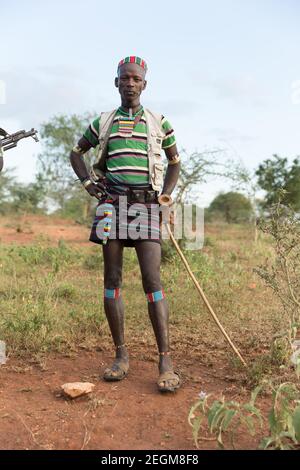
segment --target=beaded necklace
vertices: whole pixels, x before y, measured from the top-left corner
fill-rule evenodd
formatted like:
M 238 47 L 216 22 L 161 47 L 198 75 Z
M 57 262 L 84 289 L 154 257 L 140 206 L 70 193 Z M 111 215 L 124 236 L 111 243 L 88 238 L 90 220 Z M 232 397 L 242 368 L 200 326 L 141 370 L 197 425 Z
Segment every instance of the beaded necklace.
M 143 108 L 140 109 L 133 117 L 132 113 L 132 108 L 130 108 L 129 111 L 129 115 L 127 116 L 119 116 L 118 121 L 119 119 L 118 131 L 121 136 L 127 138 L 131 138 L 133 134 L 134 129 L 140 120 L 142 116 L 143 112 Z

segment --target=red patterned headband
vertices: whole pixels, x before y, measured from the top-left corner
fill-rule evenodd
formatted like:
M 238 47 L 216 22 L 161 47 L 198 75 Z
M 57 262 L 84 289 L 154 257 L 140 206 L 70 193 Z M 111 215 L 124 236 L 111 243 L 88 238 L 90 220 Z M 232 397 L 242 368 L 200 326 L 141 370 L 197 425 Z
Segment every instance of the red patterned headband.
M 119 72 L 119 68 L 124 64 L 129 63 L 134 63 L 141 66 L 145 71 L 146 73 L 147 71 L 147 65 L 145 61 L 139 57 L 135 56 L 128 56 L 120 61 L 118 65 L 118 70 Z

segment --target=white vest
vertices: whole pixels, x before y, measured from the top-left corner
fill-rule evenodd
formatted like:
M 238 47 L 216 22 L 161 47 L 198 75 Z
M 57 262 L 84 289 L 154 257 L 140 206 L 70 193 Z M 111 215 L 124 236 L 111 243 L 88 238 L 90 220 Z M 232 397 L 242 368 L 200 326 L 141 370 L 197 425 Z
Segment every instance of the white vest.
M 164 166 L 161 155 L 163 138 L 165 135 L 161 125 L 162 115 L 154 113 L 147 109 L 144 109 L 144 113 L 147 126 L 147 147 L 149 166 L 149 182 L 154 190 L 161 191 L 163 184 L 163 174 Z M 112 110 L 114 111 L 101 113 L 100 120 L 99 149 L 97 163 L 93 165 L 92 172 L 93 176 L 96 177 L 103 176 L 106 170 L 106 163 L 108 142 L 111 131 L 113 120 L 117 110 Z

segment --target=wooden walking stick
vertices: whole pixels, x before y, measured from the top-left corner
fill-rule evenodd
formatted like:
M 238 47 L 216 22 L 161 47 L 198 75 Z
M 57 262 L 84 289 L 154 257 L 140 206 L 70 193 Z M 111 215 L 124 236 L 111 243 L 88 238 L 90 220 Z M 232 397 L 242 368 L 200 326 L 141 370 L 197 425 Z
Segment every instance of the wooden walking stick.
M 247 367 L 247 364 L 236 347 L 235 347 L 233 343 L 220 322 L 217 316 L 210 305 L 203 291 L 194 275 L 191 270 L 186 259 L 179 246 L 172 233 L 169 223 L 164 222 L 169 235 L 178 253 L 184 264 L 186 269 L 188 272 L 205 304 L 213 318 L 215 322 L 230 345 L 233 350 L 239 358 L 245 367 Z M 170 196 L 162 194 L 164 195 L 159 196 L 158 201 L 162 206 L 169 206 L 172 204 L 172 200 Z

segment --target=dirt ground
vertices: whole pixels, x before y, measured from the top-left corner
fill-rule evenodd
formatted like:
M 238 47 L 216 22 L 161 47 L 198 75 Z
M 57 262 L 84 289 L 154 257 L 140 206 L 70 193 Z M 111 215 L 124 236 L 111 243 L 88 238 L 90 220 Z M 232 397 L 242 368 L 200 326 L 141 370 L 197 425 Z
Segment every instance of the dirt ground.
M 195 402 L 200 391 L 225 393 L 227 398 L 235 398 L 239 387 L 222 378 L 225 372 L 222 367 L 218 370 L 202 366 L 196 363 L 185 364 L 181 360 L 180 369 L 184 383 L 182 388 L 174 394 L 161 394 L 157 391 L 155 382 L 157 374 L 156 363 L 136 358 L 132 360 L 130 373 L 122 382 L 106 383 L 99 376 L 111 358 L 102 352 L 90 352 L 84 351 L 74 358 L 51 355 L 44 360 L 33 363 L 23 360 L 9 359 L 6 365 L 0 366 L 0 449 L 90 449 L 109 450 L 140 449 L 170 450 L 195 449 L 190 427 L 187 421 L 187 415 L 191 405 Z M 91 395 L 71 400 L 65 397 L 60 388 L 63 383 L 88 380 L 96 385 Z M 238 448 L 249 449 L 257 447 L 259 438 L 249 440 L 249 436 L 240 435 L 237 440 Z M 207 438 L 199 443 L 201 449 L 217 449 L 216 443 Z
M 200 391 L 214 392 L 219 398 L 223 392 L 227 399 L 239 399 L 247 401 L 250 393 L 243 388 L 242 379 L 232 377 L 230 366 L 225 354 L 223 360 L 206 366 L 197 359 L 182 354 L 174 359 L 183 378 L 183 387 L 174 394 L 160 394 L 156 389 L 157 367 L 153 359 L 145 359 L 145 351 L 137 351 L 131 359 L 130 375 L 121 382 L 107 383 L 101 380 L 101 371 L 111 360 L 109 351 L 88 351 L 84 350 L 71 357 L 51 354 L 37 360 L 28 360 L 9 357 L 7 364 L 0 366 L 0 449 L 94 449 L 105 450 L 154 449 L 168 450 L 196 449 L 192 436 L 192 431 L 187 420 L 189 410 L 197 399 Z M 60 239 L 79 245 L 91 245 L 88 241 L 89 229 L 72 222 L 67 226 L 65 220 L 31 216 L 13 223 L 3 217 L 0 222 L 0 241 L 4 244 L 29 244 L 44 239 L 49 243 L 56 243 Z M 66 398 L 61 391 L 61 384 L 77 381 L 89 381 L 95 384 L 94 392 L 90 395 L 72 400 Z M 253 438 L 246 434 L 241 433 L 237 440 L 237 449 L 257 449 L 261 436 L 257 435 Z M 217 449 L 216 443 L 208 434 L 199 443 L 200 449 Z
M 61 239 L 72 244 L 78 244 L 87 246 L 91 246 L 91 242 L 88 241 L 90 229 L 72 221 L 67 226 L 66 219 L 55 218 L 49 217 L 28 215 L 30 216 L 19 216 L 19 219 L 13 221 L 9 218 L 1 217 L 0 222 L 0 242 L 4 244 L 21 244 L 19 245 L 31 244 L 35 242 L 45 240 L 50 243 L 57 244 L 57 240 Z

